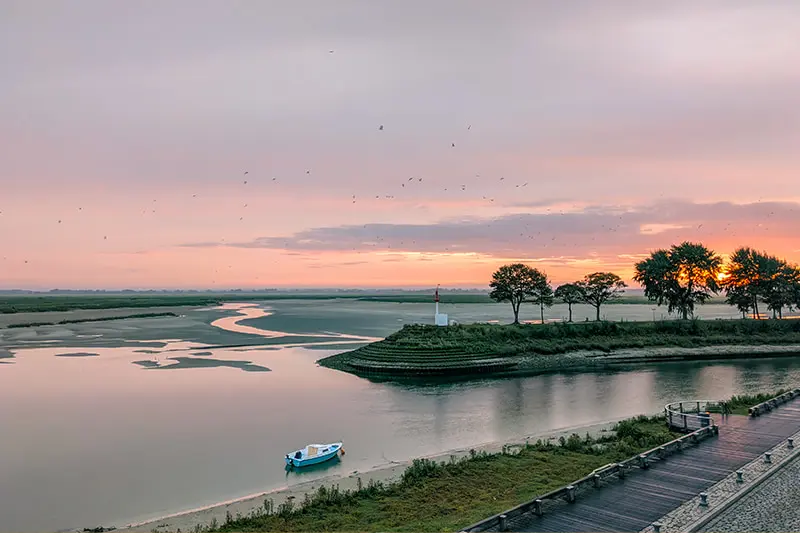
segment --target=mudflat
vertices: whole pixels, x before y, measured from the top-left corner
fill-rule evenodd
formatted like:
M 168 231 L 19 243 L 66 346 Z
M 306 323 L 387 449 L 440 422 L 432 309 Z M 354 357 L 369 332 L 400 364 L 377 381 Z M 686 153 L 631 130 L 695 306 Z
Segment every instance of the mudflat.
M 169 307 L 158 306 L 154 307 L 143 307 L 104 309 L 83 309 L 67 311 L 51 311 L 8 313 L 0 314 L 0 328 L 6 328 L 11 325 L 31 323 L 51 323 L 56 324 L 65 320 L 87 320 L 104 319 L 151 313 L 174 313 L 180 315 L 196 307 L 193 306 L 175 306 Z

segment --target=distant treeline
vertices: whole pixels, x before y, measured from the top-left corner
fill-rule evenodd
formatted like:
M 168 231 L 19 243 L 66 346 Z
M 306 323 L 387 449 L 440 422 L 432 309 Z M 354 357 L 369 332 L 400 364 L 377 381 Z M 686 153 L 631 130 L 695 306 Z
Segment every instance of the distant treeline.
M 746 247 L 736 249 L 726 265 L 720 256 L 700 243 L 683 242 L 670 248 L 653 251 L 649 257 L 635 264 L 633 279 L 642 286 L 647 300 L 667 307 L 670 314 L 674 313 L 684 320 L 693 317 L 696 306 L 706 302 L 716 295 L 724 293 L 726 302 L 739 310 L 745 319 L 750 312 L 754 318 L 762 318 L 760 306 L 771 312 L 773 318 L 782 318 L 785 310 L 792 311 L 800 308 L 800 268 L 778 257 Z M 621 297 L 627 284 L 616 274 L 609 272 L 597 272 L 586 275 L 582 280 L 561 285 L 554 290 L 545 273 L 522 263 L 501 266 L 492 276 L 490 296 L 494 301 L 511 303 L 517 324 L 521 304 L 527 302 L 537 305 L 544 323 L 544 309 L 559 300 L 569 305 L 569 321 L 572 322 L 572 304 L 588 304 L 596 309 L 596 320 L 600 320 L 600 307 Z

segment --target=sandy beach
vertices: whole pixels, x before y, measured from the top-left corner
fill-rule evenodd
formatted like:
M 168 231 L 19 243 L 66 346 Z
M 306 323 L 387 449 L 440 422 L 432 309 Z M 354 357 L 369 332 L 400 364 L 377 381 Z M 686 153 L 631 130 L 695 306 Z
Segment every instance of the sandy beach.
M 234 516 L 238 514 L 246 515 L 259 508 L 263 508 L 265 501 L 272 500 L 274 507 L 292 499 L 297 502 L 302 501 L 305 495 L 313 492 L 323 485 L 338 485 L 341 490 L 352 490 L 357 488 L 359 478 L 364 486 L 371 480 L 386 482 L 397 481 L 411 461 L 389 463 L 368 471 L 360 472 L 356 471 L 347 476 L 332 476 L 260 493 L 243 498 L 223 502 L 210 506 L 174 514 L 158 519 L 122 527 L 116 524 L 120 531 L 148 533 L 155 530 L 161 532 L 187 532 L 199 525 L 206 526 L 215 519 L 219 523 L 223 523 L 228 513 Z M 599 436 L 603 433 L 610 431 L 620 419 L 595 424 L 571 427 L 545 433 L 525 436 L 514 440 L 490 442 L 475 446 L 450 450 L 427 458 L 439 461 L 446 461 L 452 457 L 461 458 L 469 455 L 470 450 L 483 451 L 490 453 L 500 452 L 505 445 L 516 446 L 522 445 L 528 440 L 546 439 L 557 440 L 562 436 L 567 437 L 573 433 L 584 435 L 588 433 L 593 436 Z

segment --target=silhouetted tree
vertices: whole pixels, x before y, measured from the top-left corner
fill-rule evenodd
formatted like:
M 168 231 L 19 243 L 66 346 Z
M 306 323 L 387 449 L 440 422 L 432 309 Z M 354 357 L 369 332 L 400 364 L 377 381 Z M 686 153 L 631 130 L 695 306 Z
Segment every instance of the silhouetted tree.
M 773 318 L 782 318 L 784 308 L 791 309 L 797 305 L 797 293 L 800 289 L 800 272 L 796 266 L 789 264 L 784 260 L 748 247 L 740 247 L 732 253 L 727 270 L 727 276 L 723 281 L 728 303 L 742 309 L 752 309 L 755 318 L 760 318 L 759 303 L 764 302 L 768 310 L 772 310 Z
M 786 308 L 791 311 L 797 304 L 797 294 L 800 290 L 800 270 L 794 266 L 781 259 L 770 257 L 765 267 L 764 290 L 764 300 L 768 309 L 773 312 L 773 318 L 783 318 L 783 309 Z
M 491 299 L 500 302 L 507 302 L 511 303 L 514 316 L 514 324 L 519 324 L 519 310 L 522 303 L 539 291 L 541 282 L 542 272 L 521 263 L 516 263 L 502 266 L 494 273 L 490 285 L 491 291 L 489 295 Z
M 718 278 L 720 274 L 722 261 L 720 257 L 701 244 L 686 242 L 679 245 L 674 245 L 668 250 L 660 250 L 653 252 L 649 258 L 639 262 L 635 266 L 634 280 L 642 285 L 647 298 L 661 305 L 667 303 L 669 313 L 677 311 L 684 320 L 693 315 L 696 304 L 702 304 L 719 291 Z
M 563 284 L 556 288 L 554 295 L 557 298 L 568 305 L 569 315 L 569 322 L 573 322 L 572 305 L 582 301 L 582 292 L 577 283 L 566 283 L 568 284 Z
M 762 264 L 766 256 L 748 247 L 740 247 L 731 255 L 726 270 L 726 275 L 721 284 L 726 293 L 726 301 L 731 305 L 736 305 L 739 310 L 745 312 L 752 309 L 755 319 L 760 317 L 758 303 L 763 284 L 759 281 L 764 268 Z
M 600 310 L 602 305 L 611 300 L 619 298 L 627 285 L 615 274 L 608 272 L 597 272 L 587 275 L 584 279 L 577 283 L 581 293 L 581 300 L 586 303 L 594 307 L 596 311 L 596 320 L 600 322 Z
M 554 293 L 546 274 L 536 269 L 532 269 L 536 272 L 535 288 L 528 300 L 532 303 L 539 305 L 541 321 L 544 325 L 544 308 L 553 306 L 554 299 Z

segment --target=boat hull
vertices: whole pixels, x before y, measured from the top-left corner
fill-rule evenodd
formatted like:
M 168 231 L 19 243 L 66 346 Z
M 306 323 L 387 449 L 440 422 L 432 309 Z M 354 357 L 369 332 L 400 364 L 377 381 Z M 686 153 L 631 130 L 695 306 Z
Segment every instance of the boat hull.
M 329 446 L 329 451 L 326 453 L 321 453 L 311 457 L 304 456 L 299 459 L 291 455 L 285 457 L 285 462 L 287 466 L 298 468 L 306 466 L 309 466 L 325 462 L 338 456 L 342 449 L 341 443 L 337 443 Z

